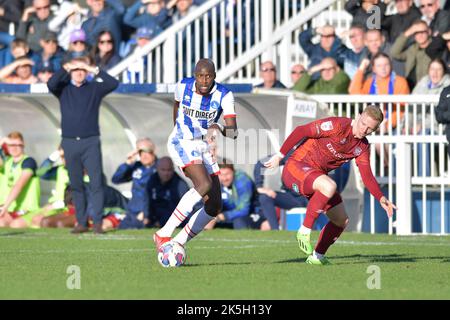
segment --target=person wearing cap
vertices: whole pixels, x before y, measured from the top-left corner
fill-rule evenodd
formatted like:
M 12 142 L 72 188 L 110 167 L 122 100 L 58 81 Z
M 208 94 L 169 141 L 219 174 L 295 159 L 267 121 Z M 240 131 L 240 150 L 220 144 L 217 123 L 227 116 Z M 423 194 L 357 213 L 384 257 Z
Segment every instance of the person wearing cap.
M 48 29 L 48 23 L 53 17 L 50 7 L 50 0 L 32 0 L 32 6 L 25 8 L 16 33 L 16 37 L 26 40 L 32 51 L 36 52 L 41 49 L 40 44 L 40 40 L 45 33 Z
M 5 83 L 16 84 L 33 84 L 37 82 L 37 78 L 33 75 L 32 71 L 32 67 L 35 63 L 27 57 L 20 57 L 13 62 L 4 67 L 0 71 L 0 81 Z
M 85 31 L 82 29 L 75 29 L 71 34 L 69 40 L 70 41 L 69 48 L 64 55 L 62 63 L 64 64 L 74 58 L 85 56 L 89 56 L 86 40 L 87 42 L 87 37 Z
M 146 27 L 152 29 L 158 27 L 163 30 L 170 26 L 172 23 L 171 19 L 166 8 L 163 0 L 138 0 L 131 6 L 127 10 L 124 16 L 123 20 L 125 24 L 137 29 L 141 27 Z
M 47 85 L 50 92 L 57 97 L 60 103 L 62 140 L 61 145 L 64 151 L 65 157 L 73 194 L 78 224 L 71 232 L 76 234 L 88 231 L 87 192 L 83 183 L 83 171 L 86 170 L 90 180 L 89 197 L 92 210 L 94 226 L 93 227 L 94 233 L 103 233 L 102 224 L 102 216 L 104 201 L 102 159 L 99 120 L 100 106 L 103 98 L 118 87 L 119 83 L 116 79 L 100 69 L 96 66 L 91 66 L 89 57 L 78 57 L 67 63 L 49 79 Z M 94 81 L 87 81 L 88 72 L 96 77 Z
M 121 0 L 87 0 L 86 2 L 90 9 L 89 11 L 87 20 L 83 22 L 81 28 L 85 31 L 87 36 L 86 41 L 89 46 L 94 46 L 98 35 L 101 31 L 108 30 L 112 33 L 115 43 L 116 53 L 118 50 L 122 37 L 122 32 L 121 27 L 123 14 L 125 13 L 125 7 Z
M 63 50 L 58 46 L 57 37 L 56 33 L 47 31 L 43 37 L 40 41 L 40 45 L 42 49 L 32 55 L 32 59 L 34 62 L 33 70 L 33 74 L 37 75 L 42 69 L 52 69 L 52 72 L 59 70 L 61 66 L 63 55 Z
M 154 144 L 150 138 L 139 138 L 136 143 L 136 148 L 128 154 L 125 162 L 118 167 L 112 178 L 113 184 L 119 184 L 132 181 L 131 198 L 128 203 L 126 217 L 119 225 L 119 229 L 142 228 L 147 224 L 149 217 L 149 202 L 146 187 L 150 177 L 156 170 L 156 165 L 157 158 L 155 152 L 155 148 Z

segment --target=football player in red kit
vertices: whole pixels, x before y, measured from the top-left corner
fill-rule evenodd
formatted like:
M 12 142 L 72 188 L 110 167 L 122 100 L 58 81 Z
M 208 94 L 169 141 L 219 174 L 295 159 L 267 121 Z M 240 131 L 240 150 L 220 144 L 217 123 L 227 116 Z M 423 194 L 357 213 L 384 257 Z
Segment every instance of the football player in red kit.
M 322 265 L 331 263 L 325 257 L 326 251 L 338 238 L 348 224 L 348 218 L 341 198 L 336 189 L 336 183 L 328 176 L 328 172 L 335 169 L 354 158 L 361 174 L 364 184 L 372 195 L 378 200 L 390 218 L 397 207 L 384 196 L 371 170 L 369 142 L 365 137 L 378 129 L 383 120 L 382 111 L 376 106 L 369 106 L 354 120 L 342 117 L 333 117 L 317 120 L 305 125 L 296 127 L 283 144 L 279 152 L 264 164 L 269 168 L 277 167 L 280 160 L 293 148 L 301 144 L 290 156 L 283 169 L 282 178 L 284 185 L 309 199 L 305 219 L 297 234 L 300 249 L 308 255 L 307 263 L 311 264 Z M 326 213 L 330 221 L 322 230 L 314 251 L 310 242 L 310 233 L 316 219 L 322 213 Z

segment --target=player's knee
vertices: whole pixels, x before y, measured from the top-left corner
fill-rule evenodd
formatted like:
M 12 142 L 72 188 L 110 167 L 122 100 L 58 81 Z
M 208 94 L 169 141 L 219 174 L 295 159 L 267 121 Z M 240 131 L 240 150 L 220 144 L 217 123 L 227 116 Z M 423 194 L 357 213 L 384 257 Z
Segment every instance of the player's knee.
M 326 196 L 330 198 L 335 194 L 337 189 L 337 185 L 336 182 L 330 179 L 320 185 L 319 191 Z

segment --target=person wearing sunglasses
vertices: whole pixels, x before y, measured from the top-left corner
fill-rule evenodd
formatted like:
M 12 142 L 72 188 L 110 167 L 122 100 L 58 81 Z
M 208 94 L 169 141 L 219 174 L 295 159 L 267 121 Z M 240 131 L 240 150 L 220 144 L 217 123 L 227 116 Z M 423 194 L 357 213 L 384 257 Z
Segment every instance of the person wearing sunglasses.
M 146 189 L 148 181 L 151 175 L 156 172 L 156 167 L 157 157 L 155 153 L 155 146 L 152 140 L 148 136 L 137 140 L 135 149 L 128 154 L 126 161 L 119 166 L 112 177 L 113 184 L 119 184 L 128 182 L 132 182 L 131 191 L 131 198 L 127 206 L 126 216 L 119 225 L 119 229 L 139 229 L 144 228 L 149 221 L 148 195 Z
M 121 61 L 121 57 L 117 54 L 115 48 L 115 44 L 112 33 L 108 31 L 103 31 L 99 33 L 97 38 L 96 45 L 91 52 L 91 55 L 96 65 L 105 70 L 108 70 L 117 64 Z
M 16 33 L 16 37 L 26 40 L 31 50 L 35 52 L 39 51 L 41 49 L 40 44 L 40 40 L 48 29 L 48 23 L 53 17 L 50 7 L 50 0 L 33 0 L 32 5 L 24 10 L 23 14 L 21 19 Z
M 0 145 L 6 144 L 9 156 L 5 156 L 0 149 L 0 169 L 3 175 L 2 183 L 3 185 L 0 189 L 2 193 L 0 201 L 0 227 L 4 227 L 23 228 L 29 225 L 32 213 L 39 209 L 40 193 L 40 188 L 39 179 L 36 175 L 37 164 L 33 158 L 26 155 L 24 151 L 25 146 L 23 135 L 19 132 L 15 131 L 8 134 L 7 138 L 0 139 Z
M 291 68 L 291 82 L 293 86 L 306 72 L 306 71 L 305 67 L 301 64 L 294 64 Z
M 260 69 L 260 76 L 263 80 L 263 83 L 257 85 L 254 87 L 259 88 L 269 89 L 276 88 L 286 88 L 286 86 L 277 79 L 277 71 L 275 65 L 270 61 L 266 61 L 261 64 Z
M 346 94 L 348 91 L 348 87 L 350 83 L 350 79 L 347 75 L 337 64 L 333 58 L 328 57 L 323 59 L 321 63 L 309 69 L 307 73 L 297 82 L 293 88 L 294 90 L 310 94 Z M 316 73 L 320 73 L 320 78 L 316 80 L 312 80 L 312 75 Z
M 343 47 L 341 39 L 336 36 L 334 27 L 330 25 L 325 25 L 317 28 L 309 28 L 300 33 L 299 38 L 300 45 L 310 61 L 308 68 L 310 68 L 320 63 L 326 57 L 333 57 L 340 65 L 344 64 L 340 55 Z M 311 41 L 316 35 L 320 36 L 320 44 L 315 44 Z M 314 74 L 313 77 L 315 79 L 319 78 L 319 74 Z
M 432 31 L 432 35 L 435 36 L 450 31 L 450 12 L 441 9 L 439 0 L 420 0 L 420 4 L 419 7 L 422 14 L 422 18 L 429 26 Z
M 398 37 L 391 48 L 391 57 L 400 61 L 405 61 L 405 72 L 404 74 L 408 81 L 409 87 L 413 88 L 421 78 L 427 75 L 428 71 L 428 66 L 431 61 L 431 59 L 426 52 L 426 48 L 430 45 L 432 40 L 431 31 L 426 22 L 418 19 L 414 24 Z M 410 37 L 413 37 L 414 41 L 410 46 L 408 41 Z
M 64 53 L 63 48 L 59 47 L 57 39 L 57 34 L 53 32 L 47 31 L 44 35 L 40 42 L 41 49 L 39 52 L 35 52 L 32 56 L 32 60 L 34 61 L 33 74 L 37 75 L 40 70 L 46 69 L 56 71 L 60 69 Z
M 70 36 L 70 42 L 68 50 L 66 51 L 62 60 L 62 64 L 68 63 L 71 59 L 90 55 L 89 52 L 87 42 L 87 35 L 83 29 L 77 29 L 73 30 Z

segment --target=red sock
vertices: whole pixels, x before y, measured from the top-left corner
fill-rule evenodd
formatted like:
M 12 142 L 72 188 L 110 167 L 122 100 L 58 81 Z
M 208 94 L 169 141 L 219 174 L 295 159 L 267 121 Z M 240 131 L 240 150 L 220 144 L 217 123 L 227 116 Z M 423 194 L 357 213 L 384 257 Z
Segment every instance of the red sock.
M 316 253 L 325 254 L 328 249 L 339 237 L 344 230 L 344 228 L 340 227 L 337 226 L 330 221 L 329 221 L 322 230 L 319 239 L 315 248 Z
M 315 221 L 318 217 L 324 210 L 330 198 L 329 198 L 321 193 L 320 191 L 316 191 L 309 201 L 307 207 L 305 221 L 304 219 L 303 226 L 304 226 L 310 229 L 312 229 Z

